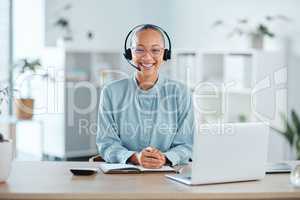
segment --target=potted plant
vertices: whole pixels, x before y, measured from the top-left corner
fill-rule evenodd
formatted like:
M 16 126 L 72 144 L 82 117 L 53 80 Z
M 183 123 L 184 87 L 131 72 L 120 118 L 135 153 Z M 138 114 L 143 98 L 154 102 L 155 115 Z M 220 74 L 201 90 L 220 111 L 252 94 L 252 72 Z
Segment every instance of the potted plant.
M 300 160 L 300 122 L 298 114 L 294 111 L 296 110 L 292 110 L 291 113 L 291 120 L 289 121 L 286 119 L 288 118 L 282 115 L 282 117 L 284 121 L 285 126 L 285 130 L 283 131 L 273 127 L 271 128 L 284 136 L 288 142 L 292 150 L 293 151 L 295 152 L 297 161 L 298 160 Z
M 72 41 L 73 39 L 71 25 L 68 15 L 71 14 L 68 12 L 72 10 L 72 4 L 68 3 L 55 12 L 55 18 L 53 24 L 54 27 L 59 29 L 60 34 L 59 38 L 57 42 L 63 42 Z
M 61 30 L 62 34 L 61 38 L 62 36 L 63 41 L 72 41 L 73 37 L 72 36 L 72 32 L 70 27 L 70 23 L 68 19 L 64 17 L 61 17 L 56 20 L 58 21 L 55 21 L 54 26 L 59 27 Z
M 4 139 L 4 137 L 1 132 L 0 135 L 0 183 L 6 181 L 9 175 L 11 170 L 12 156 L 12 142 L 9 140 Z
M 59 45 L 64 45 L 69 43 L 74 40 L 73 34 L 74 36 L 72 29 L 72 22 L 71 24 L 72 18 L 71 12 L 73 8 L 73 7 L 71 3 L 67 3 L 60 8 L 54 12 L 54 19 L 52 23 L 53 27 L 54 28 L 58 30 L 58 33 L 59 35 L 56 42 L 58 46 Z M 88 41 L 92 41 L 95 37 L 95 32 L 92 30 L 87 30 L 85 34 Z
M 32 119 L 33 113 L 34 104 L 34 100 L 32 97 L 32 85 L 31 80 L 36 71 L 41 65 L 39 59 L 32 60 L 26 59 L 21 59 L 16 66 L 18 70 L 18 75 L 19 73 L 18 80 L 21 82 L 17 84 L 19 88 L 19 90 L 21 97 L 15 99 L 16 113 L 17 118 L 20 119 L 24 120 L 28 120 Z
M 251 48 L 259 49 L 263 49 L 264 45 L 264 38 L 267 37 L 273 38 L 275 37 L 275 33 L 271 30 L 270 26 L 273 21 L 281 20 L 282 21 L 286 22 L 291 21 L 289 18 L 283 15 L 276 15 L 274 16 L 265 16 L 263 20 L 259 22 L 255 23 L 252 23 L 249 19 L 245 18 L 237 20 L 236 24 L 232 25 L 230 25 L 226 23 L 222 20 L 217 20 L 213 23 L 213 27 L 223 26 L 231 29 L 228 34 L 227 37 L 229 38 L 234 36 L 235 35 L 241 36 L 244 35 L 248 36 L 250 39 L 250 44 Z

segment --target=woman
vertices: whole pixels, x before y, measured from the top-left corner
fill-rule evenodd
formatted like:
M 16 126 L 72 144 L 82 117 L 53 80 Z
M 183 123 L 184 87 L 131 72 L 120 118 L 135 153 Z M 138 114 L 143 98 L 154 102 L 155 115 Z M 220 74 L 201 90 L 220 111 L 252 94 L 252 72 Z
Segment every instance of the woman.
M 132 59 L 134 66 L 138 69 L 133 77 L 116 81 L 105 86 L 101 92 L 98 121 L 97 144 L 100 156 L 108 162 L 117 163 L 130 163 L 143 166 L 147 168 L 159 168 L 167 164 L 174 165 L 187 163 L 191 155 L 192 151 L 193 135 L 195 130 L 193 109 L 191 96 L 187 88 L 181 83 L 167 79 L 159 75 L 159 69 L 161 65 L 168 57 L 166 54 L 168 49 L 165 49 L 164 31 L 157 26 L 147 24 L 138 26 L 132 33 L 131 43 L 131 48 L 127 50 L 125 54 L 131 53 L 129 57 L 124 56 L 128 59 Z

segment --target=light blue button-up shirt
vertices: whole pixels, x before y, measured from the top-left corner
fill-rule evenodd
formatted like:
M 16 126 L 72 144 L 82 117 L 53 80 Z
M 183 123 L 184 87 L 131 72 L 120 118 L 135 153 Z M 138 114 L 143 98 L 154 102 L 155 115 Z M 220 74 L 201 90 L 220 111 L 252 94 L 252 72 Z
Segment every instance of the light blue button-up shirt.
M 149 146 L 159 149 L 172 163 L 172 165 L 183 164 L 187 163 L 192 153 L 193 136 L 195 131 L 195 125 L 192 98 L 190 92 L 185 85 L 176 81 L 170 80 L 160 76 L 154 86 L 150 89 L 146 91 L 140 89 L 137 83 L 134 75 L 130 78 L 115 81 L 103 87 L 101 92 L 98 116 L 97 145 L 100 156 L 108 162 L 115 163 L 126 163 L 129 157 Z

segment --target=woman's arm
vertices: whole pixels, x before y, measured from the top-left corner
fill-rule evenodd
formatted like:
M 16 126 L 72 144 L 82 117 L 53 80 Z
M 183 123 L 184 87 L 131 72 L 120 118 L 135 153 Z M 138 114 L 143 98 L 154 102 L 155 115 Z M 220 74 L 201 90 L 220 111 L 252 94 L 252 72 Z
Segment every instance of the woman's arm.
M 196 127 L 195 123 L 193 105 L 192 101 L 192 97 L 189 91 L 187 89 L 185 90 L 181 90 L 183 91 L 180 98 L 179 97 L 178 112 L 178 122 L 177 120 L 178 125 L 177 132 L 175 136 L 170 150 L 164 153 L 169 161 L 171 162 L 172 166 L 179 164 L 186 164 L 192 156 L 192 149 L 194 132 L 196 131 Z
M 113 113 L 112 100 L 109 94 L 109 89 L 105 87 L 101 91 L 99 107 L 98 116 L 98 125 L 96 142 L 98 147 L 99 154 L 103 157 L 106 162 L 115 163 L 126 163 L 127 161 L 135 152 L 127 150 L 126 148 L 121 145 L 121 141 L 118 133 L 117 126 L 113 117 Z

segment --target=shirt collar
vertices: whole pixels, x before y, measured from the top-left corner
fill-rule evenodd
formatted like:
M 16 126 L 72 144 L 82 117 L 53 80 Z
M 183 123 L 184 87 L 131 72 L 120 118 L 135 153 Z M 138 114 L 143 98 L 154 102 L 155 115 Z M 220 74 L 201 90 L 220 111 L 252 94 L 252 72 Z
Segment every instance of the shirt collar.
M 146 94 L 152 94 L 157 92 L 155 91 L 158 91 L 163 81 L 163 77 L 160 75 L 158 75 L 158 78 L 156 82 L 153 87 L 147 90 L 142 90 L 139 86 L 136 78 L 137 74 L 137 72 L 135 72 L 132 77 L 132 79 L 136 88 L 137 88 L 138 92 Z

